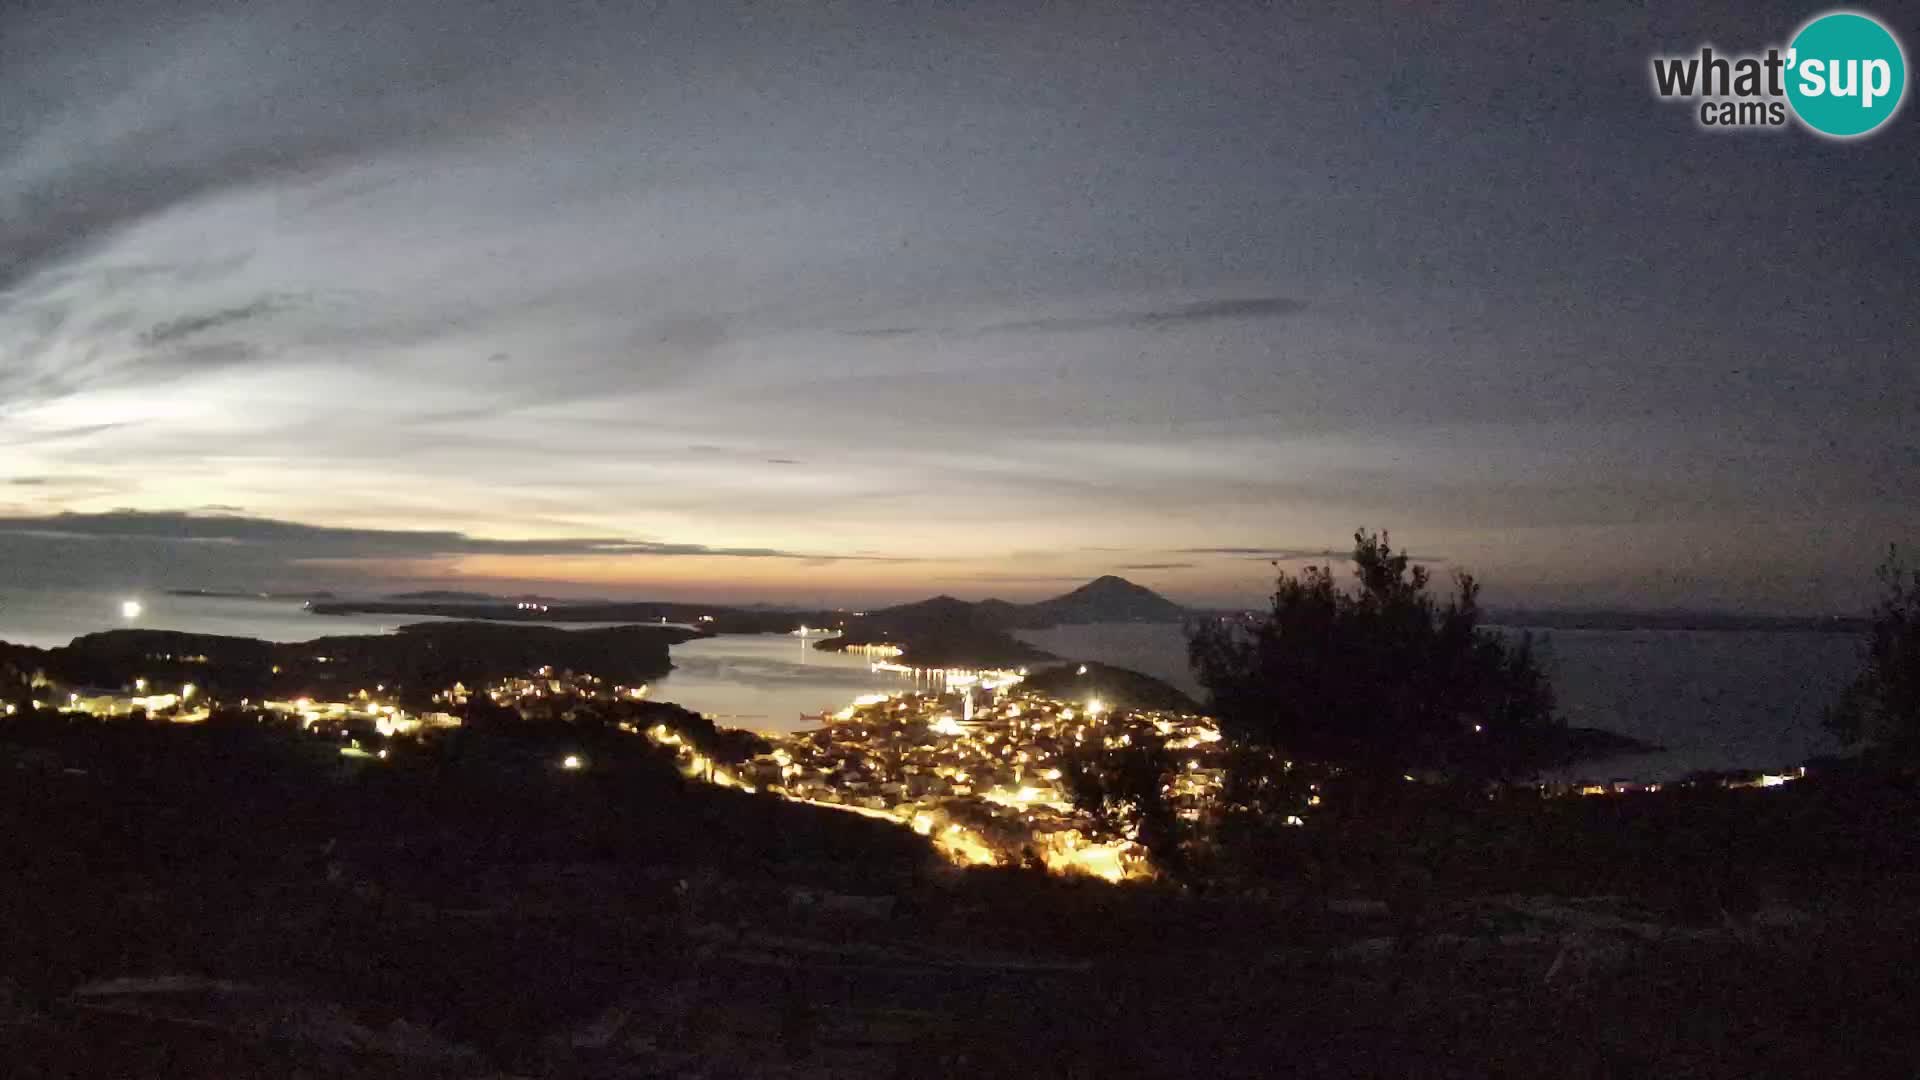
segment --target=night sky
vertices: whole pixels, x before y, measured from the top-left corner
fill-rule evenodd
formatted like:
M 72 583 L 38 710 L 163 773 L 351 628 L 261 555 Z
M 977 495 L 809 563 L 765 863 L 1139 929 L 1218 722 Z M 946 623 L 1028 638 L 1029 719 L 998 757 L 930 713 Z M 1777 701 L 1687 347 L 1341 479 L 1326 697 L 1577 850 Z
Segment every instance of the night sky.
M 1498 603 L 1856 610 L 1888 541 L 1920 542 L 1920 142 L 1912 100 L 1879 135 L 1839 144 L 1798 129 L 1709 133 L 1648 86 L 1652 54 L 1781 45 L 1818 8 L 1734 3 L 1655 12 L 1602 5 L 1337 5 L 1337 14 L 1232 4 L 474 3 L 463 0 L 107 6 L 65 0 L 0 7 L 0 584 L 540 588 L 559 594 L 856 603 L 930 595 L 1033 597 L 1116 572 L 1192 603 L 1243 602 L 1267 591 L 1271 565 L 1342 547 L 1356 526 L 1382 527 L 1438 567 L 1472 567 Z M 1920 24 L 1880 7 L 1913 55 Z

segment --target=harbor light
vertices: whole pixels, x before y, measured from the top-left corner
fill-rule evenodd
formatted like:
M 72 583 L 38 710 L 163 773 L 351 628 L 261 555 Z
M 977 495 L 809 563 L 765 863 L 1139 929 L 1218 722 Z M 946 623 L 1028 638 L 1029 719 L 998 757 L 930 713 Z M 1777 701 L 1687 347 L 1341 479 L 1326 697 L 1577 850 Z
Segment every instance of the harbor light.
M 564 757 L 560 763 L 562 768 L 568 770 L 581 770 L 584 766 L 584 761 L 579 755 L 569 754 Z

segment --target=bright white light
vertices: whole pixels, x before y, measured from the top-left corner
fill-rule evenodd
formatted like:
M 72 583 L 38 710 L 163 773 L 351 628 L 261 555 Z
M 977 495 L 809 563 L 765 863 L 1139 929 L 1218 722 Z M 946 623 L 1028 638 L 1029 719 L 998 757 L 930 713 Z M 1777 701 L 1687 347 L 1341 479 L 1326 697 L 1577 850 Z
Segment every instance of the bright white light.
M 130 599 L 122 602 L 120 608 L 123 619 L 134 619 L 140 617 L 144 610 L 141 601 Z
M 568 754 L 561 760 L 561 768 L 569 770 L 578 770 L 584 767 L 583 759 L 577 755 Z
M 1078 668 L 1076 674 L 1083 675 L 1087 673 L 1087 666 L 1084 664 L 1080 664 Z

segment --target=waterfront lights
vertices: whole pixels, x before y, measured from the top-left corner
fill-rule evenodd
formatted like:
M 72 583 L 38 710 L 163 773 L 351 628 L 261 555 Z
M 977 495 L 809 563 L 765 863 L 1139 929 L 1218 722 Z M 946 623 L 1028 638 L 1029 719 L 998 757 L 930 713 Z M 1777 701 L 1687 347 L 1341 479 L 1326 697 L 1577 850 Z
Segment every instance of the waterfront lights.
M 135 619 L 141 616 L 144 609 L 142 603 L 136 599 L 129 599 L 121 602 L 120 609 L 123 619 Z
M 584 766 L 584 761 L 579 755 L 569 754 L 562 758 L 560 765 L 562 769 L 573 771 L 581 770 Z

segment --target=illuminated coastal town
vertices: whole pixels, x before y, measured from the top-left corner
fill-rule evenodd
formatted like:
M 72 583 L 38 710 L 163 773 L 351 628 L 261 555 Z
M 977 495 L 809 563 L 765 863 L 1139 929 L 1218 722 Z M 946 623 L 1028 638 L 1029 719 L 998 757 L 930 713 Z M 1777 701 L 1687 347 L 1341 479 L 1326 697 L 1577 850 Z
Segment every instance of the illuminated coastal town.
M 1073 703 L 1021 690 L 1018 671 L 949 672 L 947 691 L 865 696 L 833 715 L 821 729 L 775 738 L 773 750 L 746 763 L 726 781 L 761 787 L 801 801 L 891 817 L 932 838 L 938 851 L 962 865 L 1036 861 L 1059 873 L 1087 873 L 1112 880 L 1148 874 L 1144 852 L 1128 838 L 1100 840 L 1086 814 L 1075 809 L 1062 772 L 1067 756 L 1092 747 L 1116 748 L 1156 737 L 1189 754 L 1187 771 L 1181 774 L 1171 795 L 1183 812 L 1198 815 L 1221 781 L 1212 751 L 1221 736 L 1210 720 L 1190 714 L 1112 709 L 1096 697 Z
M 760 752 L 723 759 L 673 723 L 617 712 L 616 729 L 671 751 L 684 777 L 896 823 L 930 839 L 936 851 L 957 866 L 1042 866 L 1049 872 L 1119 881 L 1153 876 L 1147 853 L 1132 837 L 1104 833 L 1088 812 L 1076 807 L 1065 774 L 1071 758 L 1091 752 L 1157 744 L 1174 755 L 1177 767 L 1166 787 L 1169 806 L 1184 820 L 1199 821 L 1216 803 L 1225 778 L 1220 731 L 1212 719 L 1191 712 L 1115 707 L 1092 692 L 1073 700 L 1028 689 L 1026 669 L 919 669 L 898 663 L 897 646 L 857 646 L 878 670 L 907 677 L 914 689 L 863 695 L 808 730 L 747 736 Z M 33 704 L 108 720 L 200 724 L 222 708 L 284 722 L 339 745 L 341 757 L 377 764 L 404 742 L 459 728 L 476 699 L 531 721 L 574 721 L 589 710 L 651 703 L 650 688 L 545 665 L 473 690 L 458 682 L 431 695 L 430 707 L 407 707 L 398 688 L 376 683 L 333 700 L 309 696 L 219 701 L 191 682 L 168 687 L 142 676 L 119 688 L 38 684 Z M 1662 784 L 1617 782 L 1539 785 L 1548 794 L 1601 796 L 1660 791 Z M 1725 787 L 1776 787 L 1805 775 L 1800 769 L 1720 780 Z M 563 772 L 592 770 L 590 755 L 564 751 L 551 764 Z M 1304 826 L 1319 798 L 1309 794 L 1286 823 Z M 163 660 L 205 663 L 204 657 L 168 655 Z
M 1144 852 L 1126 839 L 1098 841 L 1085 814 L 1075 811 L 1062 782 L 1063 757 L 1086 746 L 1120 747 L 1155 737 L 1188 754 L 1189 770 L 1180 777 L 1175 795 L 1184 813 L 1196 814 L 1221 778 L 1211 756 L 1220 734 L 1208 719 L 1190 714 L 1113 709 L 1097 698 L 1068 702 L 1021 690 L 1024 672 L 1009 670 L 910 669 L 881 658 L 874 668 L 908 675 L 923 689 L 860 697 L 811 731 L 764 736 L 768 751 L 732 764 L 716 761 L 664 722 L 644 727 L 622 720 L 619 729 L 672 750 L 688 778 L 897 822 L 933 839 L 936 850 L 960 865 L 994 865 L 1036 860 L 1055 872 L 1091 874 L 1111 880 L 1147 875 Z M 460 713 L 476 695 L 530 719 L 566 719 L 583 703 L 644 702 L 650 689 L 545 666 L 476 690 L 457 684 L 433 695 L 434 709 L 408 709 L 385 684 L 362 688 L 337 701 L 307 697 L 217 702 L 190 683 L 162 692 L 142 677 L 122 689 L 44 686 L 50 699 L 32 702 L 102 719 L 199 724 L 225 704 L 283 720 L 317 736 L 338 740 L 345 758 L 385 759 L 393 740 L 420 739 L 462 725 Z M 580 755 L 564 755 L 557 764 L 567 770 L 590 769 L 593 763 Z M 876 658 L 900 655 L 894 647 L 863 647 Z

